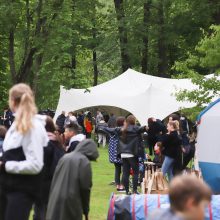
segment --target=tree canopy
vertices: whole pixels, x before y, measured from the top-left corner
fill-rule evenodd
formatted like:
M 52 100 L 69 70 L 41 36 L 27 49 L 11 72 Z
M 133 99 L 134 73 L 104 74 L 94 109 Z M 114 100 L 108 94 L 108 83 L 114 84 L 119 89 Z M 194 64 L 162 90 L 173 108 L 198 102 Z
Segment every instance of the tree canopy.
M 59 86 L 62 85 L 68 88 L 85 88 L 98 84 L 115 77 L 130 67 L 138 71 L 148 74 L 165 77 L 175 77 L 179 74 L 187 74 L 188 77 L 192 77 L 194 81 L 201 88 L 196 93 L 184 95 L 180 94 L 179 99 L 197 100 L 198 106 L 211 100 L 211 96 L 219 91 L 219 85 L 215 79 L 205 80 L 200 76 L 212 73 L 218 74 L 219 70 L 220 54 L 219 46 L 220 26 L 220 2 L 215 0 L 106 0 L 0 0 L 0 109 L 4 108 L 7 103 L 7 93 L 10 86 L 19 82 L 26 82 L 33 88 L 39 108 L 56 108 L 59 92 Z

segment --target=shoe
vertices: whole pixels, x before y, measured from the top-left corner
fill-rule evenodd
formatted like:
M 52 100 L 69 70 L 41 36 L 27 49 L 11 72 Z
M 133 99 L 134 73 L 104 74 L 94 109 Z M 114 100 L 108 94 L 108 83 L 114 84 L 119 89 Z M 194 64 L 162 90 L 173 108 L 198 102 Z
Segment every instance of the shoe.
M 140 193 L 138 191 L 134 191 L 133 194 L 139 195 Z
M 132 195 L 131 192 L 126 192 L 126 195 Z
M 121 193 L 122 193 L 126 192 L 124 188 L 118 188 L 117 191 Z

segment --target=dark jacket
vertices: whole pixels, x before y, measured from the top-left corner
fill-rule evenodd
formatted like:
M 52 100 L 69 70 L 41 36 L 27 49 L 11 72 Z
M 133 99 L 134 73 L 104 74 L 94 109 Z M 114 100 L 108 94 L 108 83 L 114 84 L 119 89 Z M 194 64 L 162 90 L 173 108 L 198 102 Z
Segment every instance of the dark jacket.
M 145 127 L 142 127 L 134 125 L 129 125 L 125 134 L 124 134 L 120 131 L 119 151 L 120 154 L 125 153 L 132 154 L 135 156 L 142 156 L 143 152 L 144 152 L 143 147 L 141 133 L 145 132 L 146 131 Z
M 156 121 L 149 125 L 148 134 L 148 142 L 150 146 L 154 146 L 159 140 L 162 132 L 163 134 L 166 129 L 162 122 L 160 120 L 156 120 Z
M 42 193 L 41 199 L 46 202 L 48 201 L 49 195 L 50 186 L 52 181 L 53 175 L 55 171 L 57 165 L 60 159 L 65 153 L 65 152 L 61 145 L 58 141 L 52 140 L 51 139 L 48 143 L 47 147 L 44 147 L 44 161 L 43 174 Z
M 56 121 L 56 125 L 58 126 L 60 132 L 61 131 L 63 134 L 64 130 L 64 125 L 66 118 L 67 117 L 63 114 L 62 114 L 60 115 L 59 115 Z
M 162 150 L 163 155 L 170 157 L 176 160 L 179 160 L 181 157 L 181 147 L 182 141 L 177 131 L 174 131 L 169 134 L 165 134 L 162 138 L 163 152 Z
M 88 215 L 89 211 L 90 192 L 92 185 L 92 172 L 90 162 L 90 160 L 96 160 L 99 156 L 95 142 L 90 139 L 87 139 L 78 144 L 75 150 L 61 158 L 56 169 L 53 179 L 51 187 L 50 196 L 47 211 L 46 220 L 82 220 L 82 214 Z
M 123 134 L 122 130 L 123 129 L 119 127 L 115 128 L 102 128 L 103 130 L 104 131 L 112 135 L 116 135 L 116 133 L 119 137 L 119 141 L 118 154 L 125 153 L 132 154 L 135 156 L 145 157 L 144 156 L 144 151 L 141 134 L 146 131 L 146 127 L 145 126 L 141 127 L 136 125 L 129 125 L 127 129 L 126 134 Z

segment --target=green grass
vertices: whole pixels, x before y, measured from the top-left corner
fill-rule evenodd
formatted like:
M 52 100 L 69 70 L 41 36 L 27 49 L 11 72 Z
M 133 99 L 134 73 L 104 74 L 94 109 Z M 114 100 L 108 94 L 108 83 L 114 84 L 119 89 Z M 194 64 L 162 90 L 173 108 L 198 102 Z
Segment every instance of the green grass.
M 102 220 L 106 219 L 108 210 L 109 203 L 109 199 L 112 192 L 115 191 L 115 187 L 108 184 L 114 180 L 114 165 L 110 163 L 109 164 L 108 155 L 108 150 L 106 147 L 105 149 L 101 148 L 99 149 L 100 155 L 100 156 L 97 161 L 92 163 L 93 175 L 93 184 L 91 197 L 90 206 L 90 219 L 93 220 Z

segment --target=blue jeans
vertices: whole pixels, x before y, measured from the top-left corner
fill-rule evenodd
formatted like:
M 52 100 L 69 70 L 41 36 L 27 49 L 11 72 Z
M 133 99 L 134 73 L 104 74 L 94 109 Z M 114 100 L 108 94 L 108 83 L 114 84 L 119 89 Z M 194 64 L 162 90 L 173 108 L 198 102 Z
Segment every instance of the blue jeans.
M 166 155 L 163 163 L 162 166 L 162 170 L 164 177 L 167 173 L 168 174 L 168 178 L 170 182 L 171 181 L 173 177 L 173 171 L 174 159 L 167 156 Z

